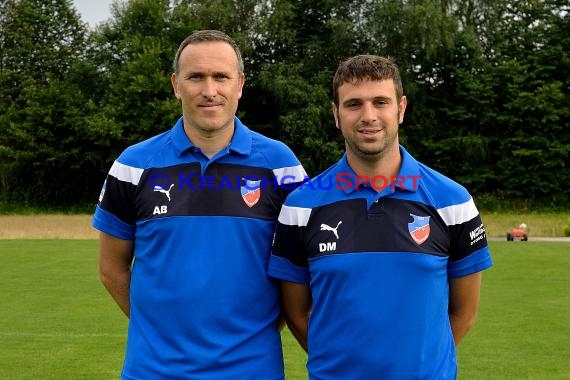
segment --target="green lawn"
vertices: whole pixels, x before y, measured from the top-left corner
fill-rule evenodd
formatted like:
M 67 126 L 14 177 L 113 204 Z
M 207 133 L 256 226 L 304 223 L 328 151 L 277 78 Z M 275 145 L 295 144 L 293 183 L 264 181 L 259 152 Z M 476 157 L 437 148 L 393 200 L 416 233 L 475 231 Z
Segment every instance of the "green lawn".
M 570 243 L 508 242 L 490 242 L 495 266 L 485 271 L 478 319 L 473 329 L 459 347 L 459 379 L 570 379 Z
M 116 379 L 120 373 L 127 321 L 99 283 L 97 275 L 97 242 L 90 240 L 0 240 L 0 322 L 0 379 Z M 485 273 L 479 317 L 475 326 L 459 347 L 460 379 L 570 379 L 570 243 L 509 242 L 490 242 L 495 266 Z M 305 355 L 288 332 L 284 330 L 283 337 L 288 379 L 305 379 Z
M 564 229 L 570 222 L 570 213 L 566 212 L 530 212 L 526 211 L 520 212 L 488 212 L 482 211 L 481 216 L 482 220 L 485 225 L 487 236 L 492 237 L 500 237 L 504 238 L 510 229 L 523 223 L 527 224 L 531 241 L 533 237 L 555 237 L 564 236 Z
M 117 379 L 120 372 L 127 320 L 119 311 L 98 281 L 97 268 L 97 242 L 92 240 L 85 241 L 69 240 L 0 240 L 0 306 L 0 374 L 1 379 Z

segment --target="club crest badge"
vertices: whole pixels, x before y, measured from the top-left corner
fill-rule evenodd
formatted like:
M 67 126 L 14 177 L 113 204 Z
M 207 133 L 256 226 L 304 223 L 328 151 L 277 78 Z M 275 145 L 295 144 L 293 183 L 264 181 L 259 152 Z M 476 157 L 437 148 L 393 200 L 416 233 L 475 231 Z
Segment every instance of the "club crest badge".
M 243 199 L 247 206 L 252 207 L 257 204 L 260 198 L 261 192 L 260 183 L 261 185 L 261 180 L 256 180 L 258 181 L 244 179 L 244 183 L 241 187 L 241 194 Z
M 409 215 L 414 219 L 411 223 L 408 223 L 408 229 L 410 234 L 412 238 L 416 243 L 416 244 L 420 245 L 425 242 L 428 238 L 430 233 L 430 226 L 429 224 L 430 216 L 419 216 L 412 214 Z

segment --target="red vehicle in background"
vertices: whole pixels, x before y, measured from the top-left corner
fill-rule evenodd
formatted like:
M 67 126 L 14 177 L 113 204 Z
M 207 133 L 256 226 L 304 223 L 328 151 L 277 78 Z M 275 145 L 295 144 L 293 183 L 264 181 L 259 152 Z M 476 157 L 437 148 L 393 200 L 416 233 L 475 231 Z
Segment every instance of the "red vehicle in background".
M 528 237 L 527 226 L 524 222 L 517 227 L 512 228 L 511 231 L 507 231 L 507 241 L 512 241 L 517 240 L 524 241 L 528 241 Z

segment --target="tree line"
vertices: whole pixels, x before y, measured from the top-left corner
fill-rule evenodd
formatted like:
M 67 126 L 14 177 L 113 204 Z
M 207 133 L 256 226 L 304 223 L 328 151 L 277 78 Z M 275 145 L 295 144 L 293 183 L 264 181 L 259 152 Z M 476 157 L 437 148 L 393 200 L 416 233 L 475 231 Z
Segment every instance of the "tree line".
M 465 185 L 485 208 L 505 201 L 531 208 L 569 209 L 570 199 L 570 128 L 569 75 L 570 28 L 568 0 L 211 0 L 114 0 L 111 18 L 93 29 L 83 22 L 70 0 L 0 0 L 0 210 L 10 205 L 55 208 L 84 206 L 92 209 L 108 169 L 118 154 L 127 146 L 169 129 L 181 114 L 170 85 L 173 57 L 180 42 L 195 29 L 220 29 L 234 38 L 243 50 L 247 80 L 237 115 L 252 129 L 286 142 L 297 154 L 311 176 L 330 166 L 342 155 L 344 144 L 331 115 L 331 81 L 338 62 L 355 54 L 367 53 L 391 56 L 401 68 L 408 109 L 400 134 L 403 145 L 420 160 Z

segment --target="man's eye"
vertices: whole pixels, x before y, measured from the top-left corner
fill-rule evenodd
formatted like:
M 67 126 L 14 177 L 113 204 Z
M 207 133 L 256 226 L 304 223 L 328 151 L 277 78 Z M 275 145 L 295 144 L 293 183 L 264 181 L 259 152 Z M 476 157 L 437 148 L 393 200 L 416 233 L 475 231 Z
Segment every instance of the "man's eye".
M 216 74 L 215 79 L 218 81 L 223 81 L 228 79 L 229 78 L 225 75 L 221 74 L 217 75 Z

